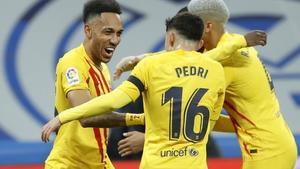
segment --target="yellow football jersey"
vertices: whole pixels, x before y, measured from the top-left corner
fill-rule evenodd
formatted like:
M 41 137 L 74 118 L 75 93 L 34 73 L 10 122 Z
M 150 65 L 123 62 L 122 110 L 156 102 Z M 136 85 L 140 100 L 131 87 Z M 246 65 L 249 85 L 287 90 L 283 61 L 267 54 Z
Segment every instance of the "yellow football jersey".
M 274 86 L 271 78 L 265 67 L 258 57 L 257 51 L 253 48 L 243 48 L 234 53 L 230 58 L 223 62 L 226 82 L 226 91 L 224 107 L 229 114 L 235 127 L 243 157 L 244 160 L 257 160 L 264 159 L 281 154 L 294 147 L 296 149 L 294 138 L 281 113 L 279 104 L 274 90 Z M 221 38 L 218 44 L 218 47 L 222 45 L 233 37 L 238 36 L 235 34 L 230 34 L 226 33 Z
M 163 169 L 173 168 L 206 168 L 206 145 L 210 128 L 209 129 L 210 120 L 217 120 L 222 106 L 225 82 L 222 65 L 194 51 L 189 51 L 177 50 L 170 52 L 165 52 L 149 56 L 141 61 L 133 70 L 127 82 L 123 83 L 119 88 L 135 100 L 137 97 L 137 93 L 133 92 L 129 82 L 133 83 L 143 94 L 146 130 L 145 137 L 144 151 L 140 168 L 165 168 Z
M 108 128 L 83 128 L 78 121 L 74 121 L 60 127 L 54 143 L 53 148 L 46 162 L 45 167 L 47 169 L 53 168 L 58 169 L 62 168 L 65 169 L 82 169 L 87 168 L 91 169 L 112 168 L 113 167 L 106 153 L 107 145 Z M 59 61 L 56 71 L 56 89 L 55 104 L 57 112 L 59 113 L 67 109 L 71 108 L 67 98 L 67 93 L 72 90 L 82 89 L 89 90 L 93 98 L 109 92 L 110 90 L 110 76 L 106 65 L 102 63 L 102 70 L 100 71 L 95 67 L 93 63 L 87 55 L 82 44 L 80 46 L 66 53 Z
M 223 69 L 220 63 L 214 61 L 209 57 L 214 57 L 218 55 L 226 55 L 246 46 L 246 42 L 243 36 L 238 36 L 220 47 L 205 53 L 201 54 L 195 51 L 189 51 L 177 50 L 169 52 L 164 52 L 150 56 L 138 63 L 132 72 L 131 76 L 116 89 L 109 94 L 98 97 L 86 103 L 63 112 L 58 117 L 62 124 L 69 122 L 73 120 L 105 113 L 110 110 L 120 108 L 129 102 L 137 99 L 141 92 L 143 95 L 146 129 L 144 151 L 140 168 L 154 169 L 155 168 L 189 168 L 194 169 L 196 168 L 207 169 L 206 160 L 206 147 L 209 131 L 219 117 L 223 105 L 225 90 L 225 77 Z M 114 99 L 123 97 L 122 101 Z

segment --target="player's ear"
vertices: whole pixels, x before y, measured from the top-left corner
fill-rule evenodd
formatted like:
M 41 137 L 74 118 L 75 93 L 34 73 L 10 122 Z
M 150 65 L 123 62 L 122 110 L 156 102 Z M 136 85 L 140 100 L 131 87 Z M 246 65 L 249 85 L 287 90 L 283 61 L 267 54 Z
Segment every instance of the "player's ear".
M 208 21 L 206 23 L 205 21 L 204 27 L 205 25 L 204 29 L 204 33 L 208 33 L 212 31 L 213 24 L 211 23 L 213 22 Z
M 168 32 L 166 33 L 165 42 L 165 48 L 168 52 L 169 51 L 174 49 L 175 41 L 175 36 L 174 32 Z
M 85 34 L 88 39 L 91 39 L 92 35 L 92 30 L 89 24 L 84 24 L 84 30 Z
M 204 41 L 202 39 L 198 42 L 197 46 L 197 50 L 202 49 L 203 45 L 204 45 Z

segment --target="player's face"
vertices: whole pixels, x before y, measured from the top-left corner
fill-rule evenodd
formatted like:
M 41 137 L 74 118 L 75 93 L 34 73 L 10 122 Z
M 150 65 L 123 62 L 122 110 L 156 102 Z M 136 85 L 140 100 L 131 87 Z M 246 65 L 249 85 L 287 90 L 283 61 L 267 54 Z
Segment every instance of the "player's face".
M 110 13 L 106 12 L 92 19 L 90 23 L 91 27 L 91 52 L 93 59 L 97 61 L 97 62 L 101 62 L 108 63 L 111 59 L 116 48 L 120 42 L 121 38 L 121 35 L 123 31 L 123 25 L 121 20 L 120 15 L 119 15 L 115 13 Z

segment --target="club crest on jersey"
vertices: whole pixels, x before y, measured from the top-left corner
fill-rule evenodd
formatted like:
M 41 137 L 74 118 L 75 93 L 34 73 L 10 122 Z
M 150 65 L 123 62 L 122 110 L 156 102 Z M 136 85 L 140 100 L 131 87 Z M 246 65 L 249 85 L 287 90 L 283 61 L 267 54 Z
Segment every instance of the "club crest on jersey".
M 76 68 L 72 67 L 71 67 L 67 69 L 66 74 L 67 81 L 70 86 L 77 84 L 79 84 L 80 81 L 79 78 L 78 72 Z

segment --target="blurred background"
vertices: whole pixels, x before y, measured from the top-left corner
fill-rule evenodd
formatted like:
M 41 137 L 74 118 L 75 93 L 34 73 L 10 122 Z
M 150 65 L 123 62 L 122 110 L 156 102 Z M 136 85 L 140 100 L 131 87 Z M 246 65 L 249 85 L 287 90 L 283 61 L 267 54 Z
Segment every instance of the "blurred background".
M 0 15 L 0 109 L 0 168 L 22 167 L 35 168 L 42 168 L 38 165 L 43 163 L 52 147 L 51 143 L 43 144 L 40 139 L 40 131 L 43 124 L 54 115 L 54 100 L 55 66 L 59 58 L 68 50 L 79 45 L 83 39 L 83 31 L 81 19 L 82 8 L 85 0 L 1 0 Z M 259 29 L 268 32 L 268 45 L 264 47 L 257 47 L 262 59 L 272 76 L 283 114 L 293 132 L 298 144 L 298 153 L 300 142 L 300 55 L 300 0 L 253 0 L 249 1 L 231 0 L 225 0 L 231 12 L 231 18 L 228 24 L 228 31 L 243 34 L 250 30 Z M 112 60 L 108 65 L 112 74 L 115 66 L 122 57 L 156 51 L 163 49 L 165 28 L 164 22 L 166 18 L 172 16 L 181 8 L 187 5 L 188 0 L 118 0 L 122 6 L 123 12 L 122 16 L 125 28 L 121 43 L 117 49 Z M 232 169 L 240 164 L 240 150 L 235 135 L 228 134 L 212 133 L 213 142 L 213 148 L 217 149 L 219 158 L 208 160 L 212 169 L 216 164 L 224 166 L 228 165 Z M 126 164 L 128 169 L 138 166 L 138 156 L 133 164 L 129 162 L 115 162 L 117 166 Z M 115 128 L 115 133 L 111 138 L 121 138 L 120 133 L 128 130 Z M 124 74 L 120 80 L 112 82 L 114 87 L 127 78 L 128 74 Z M 112 159 L 119 160 L 116 153 L 112 151 Z

